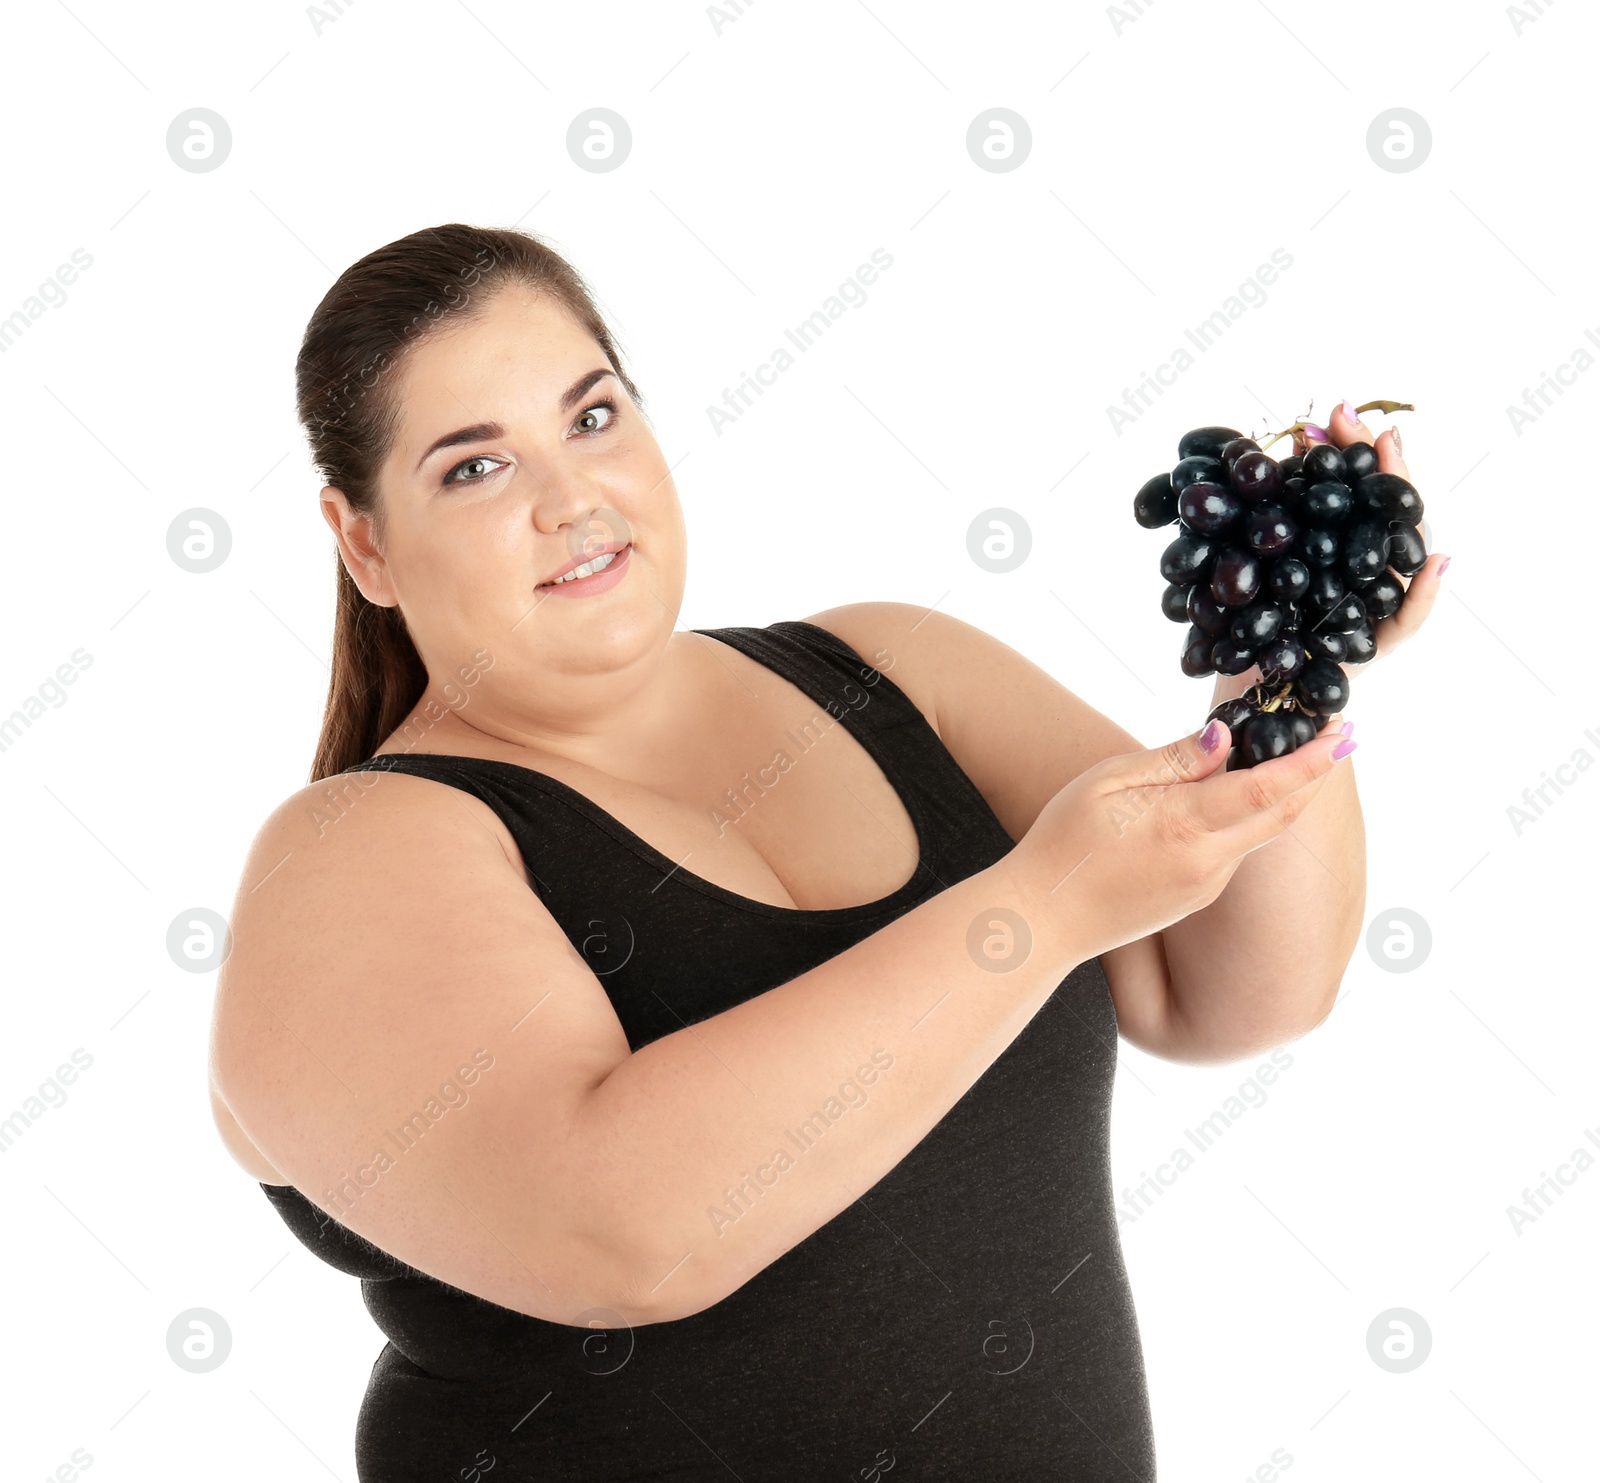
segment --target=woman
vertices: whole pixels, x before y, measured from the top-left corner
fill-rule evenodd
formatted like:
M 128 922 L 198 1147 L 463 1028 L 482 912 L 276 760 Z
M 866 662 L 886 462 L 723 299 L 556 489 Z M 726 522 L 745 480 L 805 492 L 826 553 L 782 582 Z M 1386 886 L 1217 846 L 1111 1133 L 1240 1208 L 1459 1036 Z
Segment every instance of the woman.
M 1152 1477 L 1151 1425 L 1136 1319 L 1119 1245 L 1106 1147 L 1117 1035 L 1173 1060 L 1229 1060 L 1305 1032 L 1327 1015 L 1362 923 L 1361 825 L 1341 727 L 1255 770 L 1227 772 L 1217 725 L 1150 752 L 1035 666 L 967 624 L 897 603 L 865 602 L 759 628 L 676 629 L 687 569 L 685 527 L 673 482 L 609 332 L 572 267 L 533 237 L 450 224 L 393 242 L 347 269 L 313 314 L 298 362 L 298 398 L 340 553 L 333 677 L 311 784 L 271 814 L 251 849 L 231 921 L 234 948 L 219 977 L 211 1062 L 215 1114 L 228 1147 L 311 1251 L 354 1276 L 385 1335 L 356 1428 L 361 1479 L 554 1479 L 875 1478 L 903 1463 L 911 1477 Z M 1437 581 L 1434 558 L 1379 639 L 1388 648 L 1420 623 Z M 1254 969 L 1281 932 L 1294 931 L 1302 975 L 1287 985 Z M 709 560 L 741 559 L 734 531 L 708 543 Z M 1336 442 L 1368 436 L 1341 418 Z

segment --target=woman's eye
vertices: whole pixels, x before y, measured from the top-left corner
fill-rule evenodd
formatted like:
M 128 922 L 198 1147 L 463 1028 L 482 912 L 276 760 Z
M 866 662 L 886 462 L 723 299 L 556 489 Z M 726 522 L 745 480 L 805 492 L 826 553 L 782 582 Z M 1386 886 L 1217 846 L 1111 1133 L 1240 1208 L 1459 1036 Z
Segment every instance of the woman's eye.
M 576 421 L 574 425 L 586 433 L 590 434 L 604 430 L 614 420 L 616 413 L 616 406 L 611 400 L 605 400 L 585 410 Z M 596 415 L 602 412 L 605 414 L 604 420 L 596 423 Z
M 464 470 L 470 470 L 477 466 L 492 464 L 499 464 L 504 462 L 481 454 L 468 459 L 455 466 L 447 473 L 443 482 L 447 485 L 478 482 L 487 477 L 487 473 L 471 474 L 463 479 L 455 477 Z

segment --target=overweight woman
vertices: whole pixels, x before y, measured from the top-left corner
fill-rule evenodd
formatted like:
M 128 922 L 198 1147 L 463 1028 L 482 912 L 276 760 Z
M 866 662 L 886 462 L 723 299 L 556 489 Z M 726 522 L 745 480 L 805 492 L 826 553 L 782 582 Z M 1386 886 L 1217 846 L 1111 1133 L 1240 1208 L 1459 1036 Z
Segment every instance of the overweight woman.
M 361 1480 L 757 1480 L 1155 1477 L 1152 1427 L 1136 1317 L 1119 1243 L 1106 1141 L 1119 1035 L 1153 1055 L 1190 1063 L 1234 1060 L 1303 1034 L 1326 1018 L 1363 923 L 1363 831 L 1345 726 L 1251 770 L 1227 771 L 1219 722 L 1152 751 L 1005 644 L 954 618 L 896 602 L 863 601 L 760 627 L 679 628 L 690 551 L 677 489 L 613 339 L 575 270 L 535 237 L 449 224 L 394 241 L 349 267 L 314 311 L 297 363 L 298 402 L 339 553 L 332 679 L 310 784 L 271 813 L 251 847 L 231 917 L 233 948 L 219 976 L 209 1064 L 215 1117 L 230 1152 L 309 1251 L 353 1277 L 384 1336 L 354 1429 Z M 1429 557 L 1400 613 L 1378 628 L 1381 653 L 1414 631 L 1434 599 L 1440 557 Z M 701 569 L 746 557 L 738 530 L 702 536 Z M 1344 412 L 1327 432 L 1341 445 L 1370 435 Z M 1406 473 L 1392 433 L 1376 444 L 1382 469 Z M 1219 679 L 1219 699 L 1258 677 Z

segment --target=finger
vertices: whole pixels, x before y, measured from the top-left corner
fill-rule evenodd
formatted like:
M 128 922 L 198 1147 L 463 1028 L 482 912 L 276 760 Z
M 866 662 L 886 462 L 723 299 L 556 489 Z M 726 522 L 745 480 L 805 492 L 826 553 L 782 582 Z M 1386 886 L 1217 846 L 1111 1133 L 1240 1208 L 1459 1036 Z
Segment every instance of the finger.
M 1198 780 L 1219 769 L 1226 760 L 1230 739 L 1227 727 L 1220 720 L 1208 722 L 1198 730 L 1157 748 L 1128 754 L 1111 762 L 1107 775 L 1107 786 L 1111 789 L 1146 786 L 1162 787 L 1169 784 Z
M 1319 783 L 1341 761 L 1332 754 L 1342 748 L 1347 757 L 1357 743 L 1330 727 L 1288 754 L 1251 767 L 1217 773 L 1197 787 L 1181 790 L 1180 797 L 1199 827 L 1225 838 L 1229 848 L 1244 852 L 1276 836 L 1284 826 L 1282 806 L 1312 784 Z
M 1396 475 L 1409 481 L 1409 471 L 1401 455 L 1401 437 L 1398 427 L 1390 427 L 1378 438 L 1375 444 L 1379 471 Z
M 1352 401 L 1345 399 L 1331 416 L 1327 430 L 1331 441 L 1338 447 L 1343 448 L 1357 442 L 1374 443 L 1373 434 L 1361 421 Z
M 1420 627 L 1432 610 L 1440 590 L 1442 573 L 1451 560 L 1448 555 L 1434 552 L 1429 554 L 1423 566 L 1408 580 L 1402 578 L 1405 594 L 1398 610 L 1374 629 L 1381 654 L 1410 638 Z

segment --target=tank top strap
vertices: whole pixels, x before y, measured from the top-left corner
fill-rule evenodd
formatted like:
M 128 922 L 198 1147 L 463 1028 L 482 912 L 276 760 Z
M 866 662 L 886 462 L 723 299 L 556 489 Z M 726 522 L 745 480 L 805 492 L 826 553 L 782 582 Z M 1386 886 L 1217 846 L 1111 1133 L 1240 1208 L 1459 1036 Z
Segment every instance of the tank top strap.
M 864 731 L 880 737 L 899 730 L 907 734 L 895 738 L 895 747 L 912 761 L 933 764 L 943 748 L 918 705 L 881 669 L 827 629 L 804 620 L 782 620 L 760 628 L 746 626 L 692 630 L 728 642 L 784 677 L 857 732 Z

